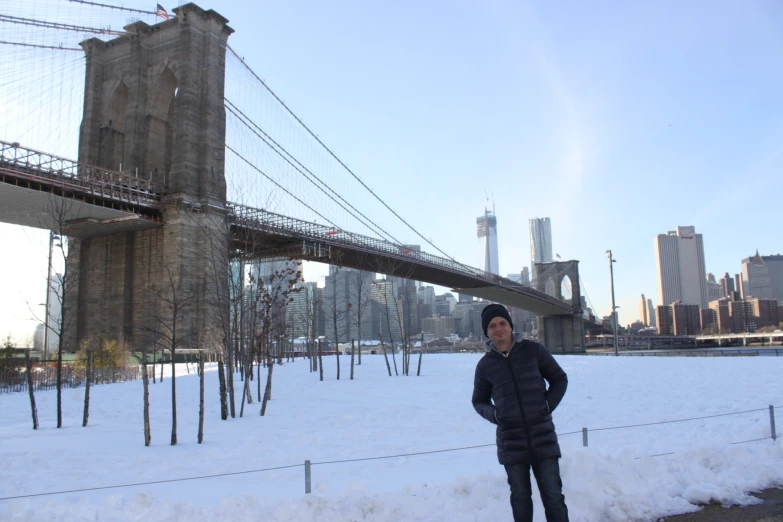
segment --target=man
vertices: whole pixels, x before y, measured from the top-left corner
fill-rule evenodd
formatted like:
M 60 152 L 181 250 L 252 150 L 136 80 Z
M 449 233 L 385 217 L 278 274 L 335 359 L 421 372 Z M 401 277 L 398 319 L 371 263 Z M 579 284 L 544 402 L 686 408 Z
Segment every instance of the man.
M 490 339 L 486 344 L 486 353 L 476 365 L 472 402 L 476 412 L 490 422 L 497 425 L 496 436 L 498 460 L 505 467 L 511 492 L 510 501 L 515 522 L 532 522 L 533 509 L 530 473 L 531 466 L 541 495 L 548 522 L 568 522 L 568 512 L 563 494 L 558 460 L 561 454 L 551 414 L 557 408 L 567 389 L 567 376 L 543 344 L 523 339 L 522 334 L 514 334 L 512 320 L 506 308 L 498 304 L 489 304 L 481 313 L 483 333 Z M 547 390 L 545 380 L 550 384 Z

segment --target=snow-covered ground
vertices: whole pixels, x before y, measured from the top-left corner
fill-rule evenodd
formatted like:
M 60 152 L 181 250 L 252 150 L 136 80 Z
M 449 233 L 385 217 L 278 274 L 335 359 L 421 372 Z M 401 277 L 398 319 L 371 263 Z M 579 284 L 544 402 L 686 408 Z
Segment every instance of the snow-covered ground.
M 290 469 L 0 501 L 0 521 L 50 521 L 112 520 L 177 521 L 250 520 L 493 521 L 512 520 L 504 471 L 497 462 L 494 445 L 457 451 L 346 463 L 322 464 L 318 462 L 402 454 L 494 443 L 494 427 L 475 414 L 470 402 L 476 355 L 425 355 L 421 377 L 388 377 L 382 356 L 364 356 L 354 381 L 349 381 L 349 358 L 342 356 L 342 380 L 336 381 L 334 356 L 327 360 L 324 383 L 303 359 L 275 368 L 273 397 L 265 417 L 259 417 L 260 403 L 245 406 L 245 417 L 220 421 L 217 372 L 207 371 L 205 441 L 197 445 L 198 378 L 179 367 L 177 380 L 179 445 L 170 447 L 171 412 L 170 379 L 151 386 L 152 446 L 143 446 L 142 382 L 92 387 L 89 427 L 80 427 L 84 388 L 64 391 L 64 429 L 55 429 L 55 391 L 36 394 L 41 429 L 32 431 L 27 394 L 0 394 L 0 497 L 167 480 L 296 465 Z M 749 503 L 748 491 L 783 485 L 783 439 L 771 441 L 768 405 L 783 406 L 783 358 L 627 358 L 561 356 L 557 358 L 569 375 L 569 390 L 554 416 L 563 452 L 564 490 L 572 521 L 643 520 L 699 509 L 694 504 L 708 502 Z M 686 422 L 589 432 L 589 448 L 582 447 L 581 427 L 595 429 L 744 411 L 759 411 Z M 312 460 L 312 494 L 304 495 L 304 460 Z M 545 519 L 535 491 L 536 521 Z M 778 408 L 778 432 L 783 424 L 783 408 Z

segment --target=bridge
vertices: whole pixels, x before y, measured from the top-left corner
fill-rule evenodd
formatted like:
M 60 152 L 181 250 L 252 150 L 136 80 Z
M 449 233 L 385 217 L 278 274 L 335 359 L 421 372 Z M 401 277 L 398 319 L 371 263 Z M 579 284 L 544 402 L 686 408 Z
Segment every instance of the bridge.
M 253 259 L 280 258 L 303 259 L 371 271 L 448 287 L 458 292 L 528 310 L 540 316 L 540 334 L 554 352 L 584 351 L 584 334 L 577 261 L 538 264 L 539 281 L 530 287 L 463 264 L 444 254 L 439 256 L 407 247 L 330 187 L 319 189 L 374 235 L 356 233 L 270 177 L 269 173 L 226 142 L 226 113 L 268 145 L 270 155 L 283 159 L 316 186 L 315 175 L 224 94 L 226 57 L 231 29 L 221 15 L 189 3 L 174 10 L 177 17 L 152 25 L 137 20 L 108 42 L 94 37 L 80 43 L 86 57 L 83 114 L 79 138 L 79 160 L 67 159 L 18 142 L 0 140 L 0 221 L 51 230 L 69 237 L 66 291 L 64 307 L 65 340 L 72 350 L 83 338 L 98 334 L 127 338 L 134 346 L 148 343 L 152 327 L 147 310 L 164 289 L 192 297 L 193 302 L 181 325 L 195 347 L 221 346 L 227 321 L 228 267 L 231 258 Z M 311 220 L 227 200 L 226 154 L 231 154 L 271 181 L 277 191 L 301 203 Z M 563 299 L 562 282 L 567 275 L 573 287 L 570 299 Z M 547 282 L 554 287 L 554 292 L 545 292 Z

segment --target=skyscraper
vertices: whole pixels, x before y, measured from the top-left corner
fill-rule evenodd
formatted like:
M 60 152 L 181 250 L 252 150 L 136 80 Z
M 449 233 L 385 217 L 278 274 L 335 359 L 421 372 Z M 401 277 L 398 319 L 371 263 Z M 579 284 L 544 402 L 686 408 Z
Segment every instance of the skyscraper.
M 653 327 L 657 326 L 657 321 L 656 310 L 651 299 L 648 298 L 647 301 L 648 325 L 648 326 Z
M 767 268 L 773 299 L 777 299 L 779 304 L 783 306 L 783 255 L 777 254 L 775 255 L 761 256 Z
M 649 326 L 649 317 L 647 309 L 647 301 L 644 295 L 645 294 L 641 294 L 641 298 L 640 302 L 639 309 L 640 320 L 644 326 Z
M 722 296 L 722 291 L 721 284 L 717 282 L 717 281 L 713 273 L 707 273 L 707 280 L 706 284 L 708 297 L 707 298 L 708 303 L 713 300 L 720 299 Z
M 531 280 L 534 284 L 537 276 L 534 263 L 553 262 L 551 223 L 550 218 L 546 217 L 544 218 L 531 218 L 529 222 L 530 234 L 531 262 Z
M 731 297 L 733 292 L 735 291 L 734 280 L 726 271 L 723 278 L 720 279 L 722 297 Z
M 660 306 L 668 306 L 677 301 L 686 304 L 697 305 L 701 308 L 706 308 L 708 301 L 706 273 L 702 234 L 695 234 L 695 227 L 691 226 L 677 227 L 677 231 L 670 231 L 665 234 L 659 234 L 655 239 L 655 243 L 658 278 L 658 290 Z
M 498 251 L 497 236 L 497 220 L 494 211 L 490 211 L 485 208 L 484 215 L 477 218 L 477 237 L 485 239 L 483 247 L 484 253 L 484 271 L 499 275 Z
M 742 260 L 742 294 L 745 299 L 751 297 L 768 299 L 773 297 L 773 291 L 768 267 L 766 262 L 759 254 L 757 249 L 755 256 L 749 257 Z

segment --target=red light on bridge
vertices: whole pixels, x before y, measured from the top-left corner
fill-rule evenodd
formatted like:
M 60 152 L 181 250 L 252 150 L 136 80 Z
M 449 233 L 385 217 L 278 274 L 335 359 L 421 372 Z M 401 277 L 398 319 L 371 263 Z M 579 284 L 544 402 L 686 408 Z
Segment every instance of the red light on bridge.
M 332 235 L 336 235 L 342 233 L 342 231 L 340 230 L 333 230 L 325 233 L 325 235 L 329 236 Z

